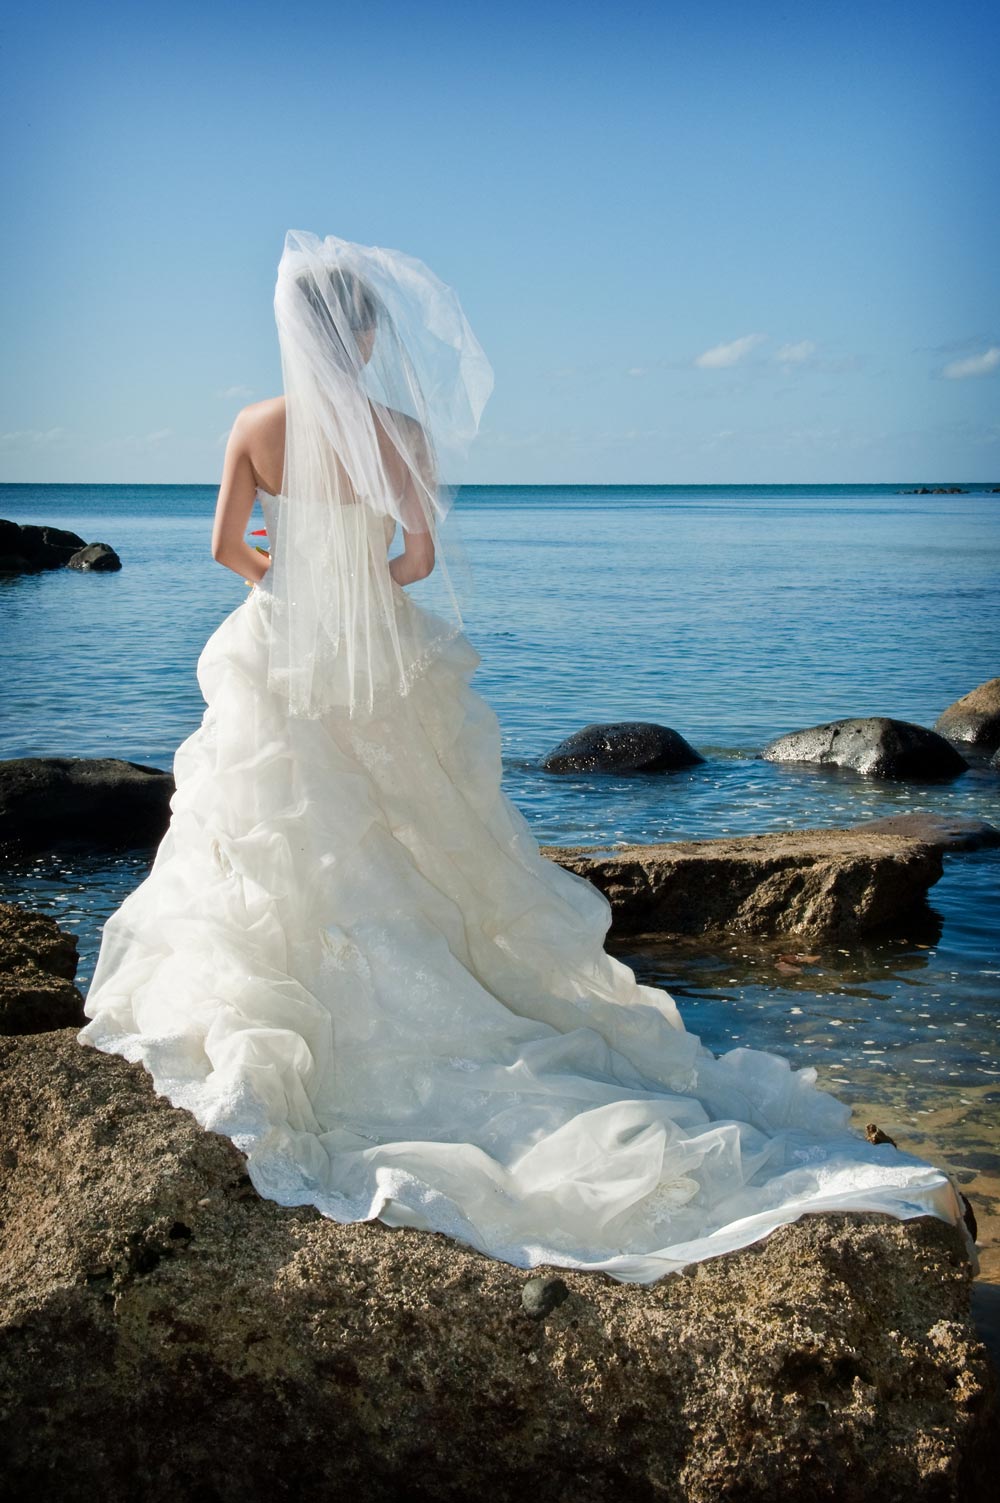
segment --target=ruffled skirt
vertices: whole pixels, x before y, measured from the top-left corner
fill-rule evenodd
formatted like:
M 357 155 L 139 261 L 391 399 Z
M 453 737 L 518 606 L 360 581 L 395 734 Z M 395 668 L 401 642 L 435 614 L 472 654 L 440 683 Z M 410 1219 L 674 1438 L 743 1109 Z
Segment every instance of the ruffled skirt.
M 668 992 L 645 984 L 603 948 L 612 910 L 597 888 L 542 856 L 527 822 L 503 791 L 498 718 L 470 683 L 480 655 L 463 634 L 444 642 L 407 695 L 390 699 L 369 719 L 289 720 L 265 685 L 270 596 L 257 586 L 207 640 L 196 669 L 207 707 L 200 727 L 177 748 L 170 824 L 147 876 L 106 922 L 79 1041 L 144 1064 L 158 1092 L 239 1145 L 258 1193 L 284 1205 L 311 1204 L 338 1222 L 374 1219 L 438 1231 L 526 1269 L 542 1263 L 605 1271 L 619 1280 L 648 1283 L 689 1263 L 741 1247 L 809 1211 L 858 1210 L 961 1221 L 960 1200 L 947 1174 L 886 1144 L 873 1146 L 848 1126 L 850 1109 L 779 1055 L 737 1047 L 717 1057 L 686 1029 Z M 423 613 L 406 597 L 416 628 Z

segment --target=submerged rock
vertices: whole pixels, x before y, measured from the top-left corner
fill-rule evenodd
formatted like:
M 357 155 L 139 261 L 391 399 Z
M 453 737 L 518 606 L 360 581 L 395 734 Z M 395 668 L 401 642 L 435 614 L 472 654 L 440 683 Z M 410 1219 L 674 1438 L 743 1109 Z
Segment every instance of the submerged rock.
M 963 742 L 989 749 L 995 747 L 1000 751 L 1000 676 L 984 682 L 956 701 L 941 713 L 933 729 L 952 741 Z
M 142 1066 L 81 1046 L 70 1029 L 0 1041 L 0 1254 L 0 1431 L 7 1497 L 159 1503 L 197 1496 L 220 1503 L 348 1495 L 357 1503 L 531 1498 L 540 1503 L 583 1497 L 607 1503 L 814 1500 L 958 1500 L 990 1486 L 997 1421 L 995 1376 L 970 1320 L 971 1270 L 961 1230 L 929 1216 L 903 1221 L 879 1213 L 809 1215 L 745 1249 L 643 1287 L 562 1268 L 522 1269 L 484 1256 L 441 1234 L 368 1222 L 341 1226 L 309 1207 L 285 1208 L 257 1197 L 238 1148 L 156 1094 Z
M 157 842 L 167 829 L 174 786 L 172 773 L 117 758 L 29 757 L 0 761 L 0 843 L 10 843 L 22 849 L 51 849 L 67 842 L 83 842 L 93 847 L 138 847 Z
M 543 760 L 543 770 L 556 773 L 586 772 L 641 773 L 661 772 L 697 764 L 705 760 L 676 730 L 651 722 L 591 723 L 558 744 Z
M 921 779 L 955 776 L 968 768 L 966 760 L 945 737 L 918 724 L 881 716 L 842 719 L 824 723 L 779 737 L 763 748 L 760 754 L 764 760 L 787 762 L 806 762 L 852 769 L 872 777 Z

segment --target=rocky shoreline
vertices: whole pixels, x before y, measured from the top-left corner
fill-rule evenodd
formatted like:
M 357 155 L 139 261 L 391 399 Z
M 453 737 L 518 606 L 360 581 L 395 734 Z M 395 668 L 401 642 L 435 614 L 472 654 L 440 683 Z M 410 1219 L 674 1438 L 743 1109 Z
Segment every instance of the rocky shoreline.
M 340 1226 L 310 1207 L 282 1207 L 256 1195 L 237 1147 L 155 1093 L 143 1066 L 81 1046 L 76 938 L 44 914 L 0 903 L 0 1436 L 7 1496 L 154 1503 L 192 1496 L 224 1503 L 350 1489 L 357 1500 L 467 1500 L 486 1489 L 502 1503 L 528 1489 L 540 1503 L 584 1496 L 599 1503 L 813 1500 L 952 1500 L 990 1486 L 1000 1455 L 997 1374 L 972 1320 L 973 1270 L 963 1232 L 931 1217 L 811 1214 L 746 1248 L 645 1287 L 557 1268 L 517 1269 L 440 1235 L 371 1222 Z M 912 814 L 830 828 L 641 846 L 543 846 L 544 853 L 599 886 L 612 906 L 612 934 L 712 944 L 726 936 L 850 940 L 916 914 L 942 871 L 943 854 L 1000 843 L 1000 831 L 985 821 Z M 171 774 L 118 759 L 26 758 L 0 763 L 0 845 L 44 850 L 70 839 L 89 849 L 155 845 L 170 819 Z M 1000 738 L 1000 678 L 949 706 L 935 734 L 989 755 Z M 608 748 L 614 772 L 652 750 L 666 773 L 683 739 L 628 727 Z M 909 752 L 910 742 L 872 716 L 875 743 Z M 834 743 L 830 723 L 811 739 L 813 759 L 822 764 Z
M 308 1207 L 284 1208 L 255 1194 L 235 1146 L 156 1094 L 143 1067 L 81 1046 L 65 1028 L 0 1041 L 2 1137 L 0 1189 L 4 1278 L 0 1295 L 0 1425 L 7 1497 L 156 1502 L 196 1496 L 225 1502 L 300 1496 L 308 1489 L 366 1500 L 468 1500 L 486 1490 L 501 1503 L 528 1490 L 535 1499 L 714 1503 L 714 1499 L 957 1500 L 987 1486 L 997 1459 L 997 1377 L 970 1320 L 971 1269 L 959 1230 L 929 1216 L 906 1221 L 879 1214 L 810 1214 L 751 1246 L 644 1287 L 558 1268 L 517 1269 L 438 1234 L 368 1222 L 341 1226 Z

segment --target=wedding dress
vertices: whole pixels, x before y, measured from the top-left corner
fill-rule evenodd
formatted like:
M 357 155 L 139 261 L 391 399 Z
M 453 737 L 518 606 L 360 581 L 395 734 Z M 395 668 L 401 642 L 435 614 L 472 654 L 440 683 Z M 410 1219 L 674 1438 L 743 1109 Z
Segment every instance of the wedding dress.
M 105 923 L 79 1041 L 144 1064 L 160 1094 L 242 1148 L 256 1190 L 283 1205 L 311 1204 L 341 1223 L 370 1219 L 438 1231 L 521 1268 L 554 1263 L 641 1283 L 749 1243 L 808 1211 L 858 1210 L 963 1221 L 957 1192 L 947 1174 L 887 1144 L 874 1146 L 848 1127 L 849 1107 L 779 1055 L 737 1047 L 717 1057 L 686 1029 L 670 994 L 645 984 L 604 948 L 612 908 L 598 888 L 542 856 L 527 822 L 503 791 L 499 721 L 470 682 L 481 657 L 466 636 L 441 525 L 494 376 L 456 296 L 424 263 L 402 252 L 288 230 L 274 294 L 285 392 L 286 438 L 280 497 L 259 490 L 272 555 L 267 573 L 206 641 L 196 669 L 206 708 L 200 727 L 176 749 L 170 823 L 147 876 Z M 398 525 L 415 556 L 435 559 L 420 602 L 389 571 L 389 548 Z
M 266 681 L 273 567 L 210 636 L 196 664 L 205 717 L 176 751 L 170 823 L 148 875 L 106 922 L 79 1041 L 144 1064 L 158 1092 L 242 1148 L 255 1189 L 283 1205 L 311 1204 L 340 1223 L 371 1219 L 437 1231 L 522 1268 L 544 1264 L 603 1271 L 622 1281 L 648 1283 L 688 1264 L 739 1248 L 810 1211 L 884 1211 L 903 1219 L 928 1213 L 961 1224 L 961 1205 L 949 1175 L 887 1144 L 872 1145 L 848 1126 L 850 1108 L 778 1054 L 737 1047 L 717 1056 L 686 1028 L 668 992 L 645 984 L 603 948 L 612 909 L 596 887 L 541 855 L 528 823 L 502 790 L 498 717 L 469 682 L 481 656 L 462 632 L 428 654 L 411 688 L 358 721 L 335 709 L 317 718 L 291 718 Z M 396 585 L 400 630 L 417 661 L 436 619 Z M 280 537 L 282 498 L 258 491 L 271 541 Z M 389 535 L 386 519 L 360 502 L 352 524 Z

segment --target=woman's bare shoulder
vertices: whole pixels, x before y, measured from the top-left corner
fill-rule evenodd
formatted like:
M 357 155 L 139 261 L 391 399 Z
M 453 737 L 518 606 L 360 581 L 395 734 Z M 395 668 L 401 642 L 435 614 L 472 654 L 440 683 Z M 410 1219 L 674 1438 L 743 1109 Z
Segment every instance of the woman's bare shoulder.
M 239 415 L 245 426 L 250 427 L 258 426 L 265 427 L 270 423 L 283 422 L 285 415 L 285 397 L 282 395 L 247 404 L 241 411 Z

